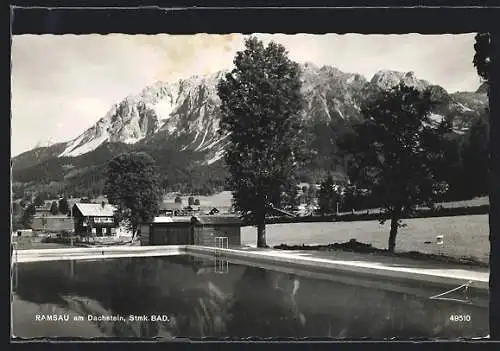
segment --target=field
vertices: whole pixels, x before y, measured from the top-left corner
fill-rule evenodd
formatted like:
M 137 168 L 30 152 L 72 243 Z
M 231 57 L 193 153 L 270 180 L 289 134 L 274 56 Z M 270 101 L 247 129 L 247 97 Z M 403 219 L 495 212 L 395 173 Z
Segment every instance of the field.
M 213 195 L 207 196 L 193 196 L 198 199 L 199 199 L 202 206 L 225 207 L 230 207 L 232 203 L 232 195 L 230 191 L 225 191 Z M 440 205 L 446 208 L 469 207 L 485 205 L 489 204 L 489 200 L 488 197 L 480 197 L 469 200 L 459 201 L 454 202 L 440 203 L 435 205 Z M 175 198 L 175 194 L 168 194 L 170 195 L 165 197 L 165 201 L 171 201 Z M 188 204 L 188 196 L 181 196 L 183 203 Z M 359 211 L 362 213 L 366 211 Z
M 214 207 L 221 208 L 230 207 L 232 203 L 232 194 L 228 190 L 223 192 L 208 196 L 202 196 L 197 195 L 192 197 L 200 200 L 200 205 L 206 207 Z M 164 197 L 164 200 L 173 202 L 176 194 L 170 194 Z M 181 196 L 183 204 L 188 204 L 188 200 L 189 196 Z
M 403 222 L 408 226 L 399 229 L 396 247 L 396 251 L 417 251 L 425 253 L 440 254 L 456 257 L 473 257 L 479 260 L 487 262 L 489 257 L 489 230 L 488 215 L 464 216 L 410 219 Z M 272 246 L 282 244 L 292 245 L 341 243 L 352 239 L 371 244 L 375 247 L 383 249 L 387 247 L 388 236 L 391 223 L 381 225 L 376 221 L 360 221 L 358 222 L 303 223 L 270 225 L 266 226 L 267 238 L 267 245 Z M 243 227 L 242 232 L 242 245 L 256 246 L 256 227 Z M 436 242 L 436 235 L 444 235 L 444 244 L 439 246 Z M 426 244 L 426 240 L 432 243 Z

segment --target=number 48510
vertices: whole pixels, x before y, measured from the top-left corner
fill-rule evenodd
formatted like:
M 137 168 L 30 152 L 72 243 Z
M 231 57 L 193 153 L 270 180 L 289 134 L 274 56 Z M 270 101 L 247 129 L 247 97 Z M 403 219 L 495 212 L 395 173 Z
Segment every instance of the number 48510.
M 467 314 L 454 314 L 449 317 L 449 319 L 450 321 L 455 322 L 470 322 L 471 320 L 471 316 Z

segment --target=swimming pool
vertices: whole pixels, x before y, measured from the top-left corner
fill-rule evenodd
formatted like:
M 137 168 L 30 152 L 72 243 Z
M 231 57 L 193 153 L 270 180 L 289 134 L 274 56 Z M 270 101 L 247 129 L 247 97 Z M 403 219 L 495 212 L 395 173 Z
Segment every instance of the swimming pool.
M 442 288 L 389 282 L 375 284 L 366 279 L 326 272 L 300 271 L 274 265 L 265 266 L 252 263 L 229 261 L 222 257 L 185 254 L 165 257 L 133 257 L 104 259 L 16 263 L 13 285 L 12 316 L 12 334 L 22 338 L 45 337 L 71 337 L 82 338 L 105 337 L 164 338 L 187 337 L 259 337 L 374 338 L 439 338 L 448 339 L 480 337 L 488 334 L 488 295 L 472 290 L 467 291 L 468 303 L 456 301 L 465 299 L 462 290 L 445 295 L 449 300 L 438 300 L 428 298 L 443 292 Z

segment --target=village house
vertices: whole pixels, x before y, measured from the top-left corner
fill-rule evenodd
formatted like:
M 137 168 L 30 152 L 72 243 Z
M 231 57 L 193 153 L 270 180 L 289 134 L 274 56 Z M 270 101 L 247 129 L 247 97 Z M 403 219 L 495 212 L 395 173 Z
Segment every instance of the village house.
M 167 202 L 163 202 L 160 206 L 159 213 L 160 216 L 166 216 L 170 217 L 173 216 L 177 216 L 181 214 L 183 207 L 184 206 L 180 203 Z
M 110 236 L 115 234 L 117 225 L 114 217 L 115 207 L 104 202 L 100 204 L 86 203 L 77 203 L 72 206 L 72 214 L 74 221 L 75 234 L 85 236 Z
M 36 206 L 35 208 L 35 212 L 34 216 L 37 217 L 50 216 L 51 214 L 50 207 L 51 209 L 51 203 L 47 203 L 47 202 L 40 206 Z

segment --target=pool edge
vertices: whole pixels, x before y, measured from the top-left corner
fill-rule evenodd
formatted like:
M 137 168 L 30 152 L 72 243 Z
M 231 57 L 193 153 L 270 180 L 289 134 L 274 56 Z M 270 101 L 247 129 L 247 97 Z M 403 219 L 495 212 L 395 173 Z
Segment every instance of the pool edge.
M 379 265 L 368 262 L 358 262 L 299 256 L 277 250 L 249 251 L 238 249 L 226 249 L 189 245 L 167 245 L 163 246 L 128 246 L 81 248 L 48 249 L 30 250 L 16 250 L 13 255 L 13 262 L 24 263 L 45 261 L 68 260 L 99 259 L 129 257 L 153 257 L 179 255 L 188 253 L 211 255 L 217 254 L 229 259 L 232 258 L 257 262 L 289 266 L 296 268 L 310 270 L 323 270 L 340 272 L 354 275 L 369 276 L 373 278 L 403 280 L 417 282 L 428 283 L 445 286 L 456 286 L 471 282 L 470 286 L 483 291 L 489 291 L 489 280 L 486 273 L 463 269 L 468 275 L 461 275 L 451 272 L 440 272 L 408 267 L 394 267 Z

